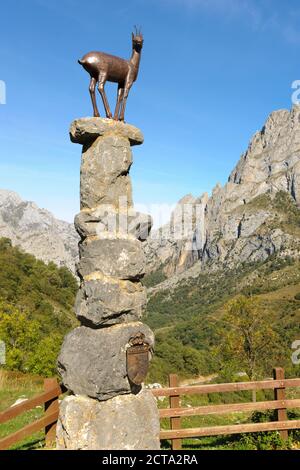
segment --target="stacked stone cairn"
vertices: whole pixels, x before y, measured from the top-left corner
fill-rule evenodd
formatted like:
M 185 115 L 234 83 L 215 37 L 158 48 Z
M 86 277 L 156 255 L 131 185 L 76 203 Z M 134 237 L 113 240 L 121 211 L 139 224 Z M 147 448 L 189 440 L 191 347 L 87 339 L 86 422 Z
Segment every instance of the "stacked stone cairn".
M 78 274 L 81 282 L 75 305 L 75 311 L 81 325 L 69 333 L 65 338 L 58 361 L 58 369 L 64 385 L 71 393 L 61 402 L 57 433 L 57 449 L 109 450 L 118 449 L 159 449 L 159 419 L 156 401 L 149 390 L 128 376 L 128 350 L 138 337 L 147 346 L 151 357 L 154 344 L 154 336 L 151 330 L 140 321 L 146 301 L 146 292 L 141 282 L 145 266 L 143 243 L 151 228 L 151 217 L 135 212 L 133 207 L 131 182 L 129 172 L 132 162 L 131 146 L 143 144 L 143 136 L 139 129 L 124 123 L 102 118 L 83 118 L 73 122 L 70 131 L 71 142 L 83 145 L 80 190 L 81 210 L 75 219 L 75 227 L 80 236 Z

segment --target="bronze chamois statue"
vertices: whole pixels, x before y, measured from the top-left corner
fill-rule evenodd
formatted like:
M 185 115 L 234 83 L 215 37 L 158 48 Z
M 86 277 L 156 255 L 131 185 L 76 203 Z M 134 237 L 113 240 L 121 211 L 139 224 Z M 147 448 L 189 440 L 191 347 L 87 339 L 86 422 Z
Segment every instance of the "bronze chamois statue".
M 127 98 L 130 90 L 138 75 L 142 46 L 143 48 L 143 36 L 140 30 L 136 29 L 135 34 L 132 32 L 132 54 L 131 59 L 127 60 L 101 52 L 90 52 L 78 61 L 90 75 L 91 79 L 89 88 L 94 112 L 94 117 L 100 117 L 96 101 L 95 90 L 97 83 L 99 92 L 102 98 L 107 118 L 112 118 L 112 114 L 109 106 L 104 87 L 107 80 L 111 82 L 118 83 L 118 87 L 117 102 L 113 119 L 116 120 L 124 121 Z

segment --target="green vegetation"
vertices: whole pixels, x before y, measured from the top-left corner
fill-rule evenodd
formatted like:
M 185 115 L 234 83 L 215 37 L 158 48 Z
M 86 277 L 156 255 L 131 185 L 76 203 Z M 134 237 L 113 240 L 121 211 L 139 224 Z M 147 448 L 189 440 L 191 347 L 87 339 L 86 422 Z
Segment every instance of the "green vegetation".
M 269 233 L 271 229 L 278 228 L 287 233 L 299 239 L 300 235 L 300 212 L 295 202 L 287 192 L 283 191 L 278 191 L 273 198 L 268 194 L 264 194 L 257 197 L 250 202 L 245 206 L 240 207 L 235 210 L 240 211 L 245 210 L 249 213 L 254 213 L 259 210 L 264 210 L 271 214 L 267 223 L 263 224 L 260 230 L 263 234 Z
M 294 376 L 300 373 L 300 368 L 291 363 L 291 345 L 299 336 L 300 310 L 299 306 L 300 292 L 300 261 L 289 256 L 277 253 L 263 262 L 245 263 L 232 269 L 221 268 L 217 271 L 203 272 L 195 279 L 183 281 L 173 290 L 158 291 L 149 299 L 145 321 L 156 332 L 156 357 L 151 366 L 149 380 L 166 383 L 168 372 L 177 372 L 182 378 L 215 373 L 227 380 L 232 380 L 236 372 L 245 371 L 251 376 L 252 374 L 241 355 L 234 354 L 235 361 L 230 360 L 233 356 L 234 346 L 229 352 L 228 343 L 237 328 L 242 328 L 239 324 L 241 312 L 237 311 L 230 315 L 232 303 L 241 296 L 255 304 L 258 330 L 267 328 L 273 341 L 267 341 L 259 355 L 260 370 L 254 373 L 258 376 L 270 375 L 273 366 L 283 366 L 288 374 Z M 249 212 L 264 209 L 269 211 L 271 215 L 269 221 L 260 228 L 261 236 L 277 227 L 294 236 L 296 249 L 300 233 L 300 211 L 288 194 L 280 190 L 273 198 L 267 194 L 258 197 L 242 208 Z M 161 278 L 161 270 L 157 273 L 152 273 L 151 281 Z M 224 328 L 224 315 L 230 325 Z M 183 359 L 187 356 L 192 359 L 188 361 Z M 236 334 L 235 345 L 238 345 Z
M 12 246 L 8 239 L 0 239 L 0 340 L 4 341 L 6 346 L 6 369 L 15 370 L 47 376 L 53 376 L 56 372 L 56 360 L 63 338 L 67 331 L 76 325 L 76 320 L 72 310 L 76 292 L 78 287 L 74 276 L 65 268 L 59 268 L 53 263 L 46 264 Z
M 189 378 L 188 383 L 200 383 L 205 377 L 219 383 L 271 377 L 273 367 L 285 367 L 286 376 L 299 377 L 300 367 L 292 363 L 292 342 L 299 339 L 300 305 L 300 261 L 279 252 L 262 262 L 244 264 L 232 269 L 226 269 L 200 274 L 198 278 L 181 282 L 173 291 L 158 291 L 149 299 L 145 321 L 154 329 L 156 336 L 156 354 L 150 369 L 149 381 L 167 384 L 168 373 L 177 373 L 183 379 Z M 300 449 L 300 431 L 291 431 L 287 442 L 282 441 L 278 432 L 187 439 L 183 441 L 183 449 L 212 450 L 223 449 L 248 450 Z M 295 236 L 295 247 L 300 235 L 300 211 L 286 194 L 278 193 L 273 200 L 266 194 L 249 203 L 247 210 L 254 211 L 268 207 L 272 213 L 272 220 L 262 228 L 262 236 L 270 230 L 269 224 Z M 260 413 L 256 412 L 183 418 L 182 424 L 184 428 L 257 422 L 275 419 L 270 412 Z M 182 406 L 197 406 L 220 403 L 251 402 L 254 397 L 250 391 L 241 393 L 214 394 L 202 396 L 187 396 L 182 398 Z M 255 398 L 259 401 L 274 399 L 271 391 L 258 391 Z M 289 419 L 300 419 L 300 410 L 289 410 Z M 300 397 L 296 390 L 289 390 L 286 395 L 291 398 Z M 165 420 L 162 427 L 169 428 L 169 423 Z M 160 406 L 169 406 L 166 399 Z M 169 448 L 170 442 L 164 442 L 165 448 Z M 193 358 L 188 362 L 185 357 Z
M 281 441 L 279 434 L 274 432 L 226 436 L 208 437 L 197 439 L 183 439 L 183 449 L 208 450 L 262 450 L 295 449 L 300 447 L 300 431 L 291 431 L 288 442 Z M 43 380 L 38 376 L 0 370 L 0 412 L 8 408 L 19 398 L 30 398 L 43 392 Z M 182 428 L 233 424 L 240 424 L 248 422 L 260 422 L 273 420 L 272 412 L 236 413 L 228 415 L 216 415 L 182 418 Z M 199 406 L 227 403 L 237 403 L 251 400 L 250 392 L 186 396 L 182 397 L 182 407 Z M 43 416 L 43 407 L 37 407 L 32 410 L 24 413 L 11 421 L 0 425 L 0 439 L 20 429 L 30 423 Z M 12 450 L 35 450 L 44 448 L 45 444 L 43 429 L 11 447 Z M 272 391 L 260 391 L 258 396 L 259 400 L 272 399 Z M 292 410 L 289 413 L 289 419 L 300 419 L 300 413 Z M 168 407 L 168 399 L 158 402 L 159 407 L 164 408 Z M 167 418 L 161 422 L 163 428 L 168 429 L 169 425 Z M 162 447 L 168 449 L 170 445 L 170 441 L 163 441 Z M 295 398 L 294 392 L 288 391 L 288 398 Z
M 161 266 L 159 270 L 153 272 L 146 275 L 143 280 L 143 285 L 148 288 L 149 288 L 158 284 L 162 282 L 167 279 L 167 277 L 164 273 L 164 266 Z
M 160 291 L 149 300 L 145 321 L 153 328 L 156 334 L 156 357 L 151 367 L 149 380 L 166 383 L 168 373 L 176 372 L 182 377 L 195 377 L 195 367 L 182 362 L 184 348 L 188 348 L 189 354 L 198 359 L 199 375 L 218 373 L 222 378 L 231 381 L 235 372 L 245 371 L 245 363 L 235 355 L 235 364 L 232 364 L 228 348 L 223 347 L 225 334 L 231 335 L 233 330 L 239 327 L 240 314 L 235 317 L 228 310 L 233 301 L 241 295 L 257 304 L 257 324 L 264 328 L 269 324 L 274 341 L 270 342 L 263 352 L 264 359 L 260 356 L 260 370 L 257 376 L 270 375 L 272 367 L 283 366 L 289 375 L 296 376 L 300 371 L 299 367 L 291 363 L 291 344 L 299 338 L 299 326 L 300 316 L 299 301 L 294 297 L 300 292 L 300 262 L 289 258 L 282 259 L 272 256 L 265 262 L 243 266 L 235 270 L 221 270 L 207 276 L 203 273 L 197 278 L 180 285 L 172 292 Z M 230 316 L 231 328 L 224 328 L 223 318 L 226 313 Z
M 231 435 L 211 436 L 200 438 L 183 439 L 183 449 L 208 450 L 277 450 L 300 449 L 300 430 L 289 431 L 289 440 L 283 441 L 278 432 L 270 432 L 250 433 Z M 276 415 L 274 411 L 267 411 L 265 412 L 242 412 L 227 414 L 186 417 L 181 419 L 181 427 L 185 429 L 190 428 L 231 425 L 272 421 L 276 421 Z M 237 393 L 216 394 L 187 396 L 182 397 L 181 402 L 182 407 L 192 407 L 212 405 L 220 405 L 226 403 L 234 403 L 251 402 L 251 397 L 250 392 L 241 392 Z M 260 391 L 258 396 L 259 400 L 273 400 L 272 391 Z M 288 413 L 288 419 L 300 419 L 300 410 L 290 410 Z M 170 425 L 167 419 L 162 419 L 161 424 L 163 429 L 170 429 Z M 159 402 L 159 408 L 168 408 L 168 399 Z M 170 447 L 170 441 L 163 441 L 162 446 L 168 450 Z M 287 397 L 291 398 L 295 398 L 295 393 L 287 390 Z
M 254 297 L 248 297 L 241 295 L 228 302 L 224 307 L 224 314 L 216 320 L 217 330 L 217 334 L 221 341 L 215 349 L 215 354 L 223 358 L 226 365 L 231 366 L 231 370 L 237 372 L 240 370 L 245 371 L 250 380 L 254 380 L 258 377 L 263 376 L 266 371 L 272 369 L 272 362 L 277 354 L 283 353 L 283 346 L 281 343 L 281 337 L 274 326 L 274 322 L 273 315 L 267 311 L 263 314 L 264 310 L 261 299 Z
M 280 253 L 269 257 L 266 262 L 245 264 L 232 269 L 227 269 L 201 274 L 197 278 L 184 281 L 174 291 L 159 291 L 149 299 L 145 320 L 156 332 L 156 353 L 150 369 L 149 380 L 166 383 L 168 374 L 174 372 L 183 377 L 192 377 L 218 373 L 220 377 L 231 380 L 235 373 L 242 370 L 253 376 L 242 355 L 242 345 L 233 337 L 241 315 L 236 311 L 230 314 L 234 300 L 242 296 L 257 305 L 256 314 L 258 329 L 270 327 L 268 331 L 272 338 L 260 353 L 260 370 L 254 373 L 259 375 L 270 374 L 271 366 L 283 366 L 294 376 L 300 369 L 290 363 L 291 345 L 298 338 L 300 277 L 300 262 L 288 256 L 281 257 Z M 0 261 L 2 269 L 0 273 L 0 340 L 5 341 L 7 349 L 7 368 L 49 376 L 54 374 L 57 355 L 63 338 L 67 331 L 77 325 L 73 310 L 75 294 L 78 287 L 75 279 L 66 268 L 58 268 L 52 263 L 46 264 L 12 246 L 8 239 L 0 239 Z M 272 224 L 284 224 L 294 234 L 300 226 L 300 212 L 286 192 L 279 192 L 272 198 L 267 194 L 257 197 L 247 205 L 247 210 L 269 209 L 272 214 Z M 145 277 L 145 285 L 152 286 L 165 280 L 164 265 L 159 270 Z M 240 354 L 236 354 L 234 363 L 229 359 L 238 345 Z M 234 345 L 229 351 L 232 340 Z M 224 329 L 224 320 L 228 323 Z
M 0 412 L 7 409 L 19 399 L 29 399 L 43 392 L 43 380 L 39 377 L 28 374 L 24 374 L 17 372 L 12 372 L 0 370 Z M 34 409 L 24 413 L 10 421 L 0 425 L 0 438 L 2 438 L 13 433 L 43 416 L 43 407 L 36 407 Z M 45 446 L 44 439 L 44 431 L 36 433 L 11 447 L 11 450 L 21 450 L 40 449 Z
M 221 268 L 217 271 L 203 272 L 196 278 L 183 281 L 174 290 L 158 291 L 150 297 L 144 321 L 155 331 L 156 339 L 155 355 L 151 364 L 148 381 L 166 384 L 169 373 L 176 373 L 183 379 L 191 379 L 195 382 L 203 380 L 203 376 L 213 376 L 216 382 L 229 382 L 270 377 L 273 367 L 284 367 L 287 376 L 296 377 L 300 375 L 300 366 L 291 363 L 292 343 L 299 339 L 300 305 L 300 261 L 289 256 L 288 252 L 270 256 L 266 261 L 240 265 L 232 269 Z M 78 286 L 75 279 L 66 268 L 58 268 L 52 263 L 46 264 L 12 246 L 9 240 L 0 238 L 0 340 L 5 341 L 7 348 L 5 374 L 10 370 L 46 376 L 56 375 L 56 358 L 66 331 L 78 325 L 72 310 Z M 284 444 L 277 433 L 265 433 L 203 438 L 184 441 L 184 448 L 207 449 L 264 449 L 299 448 L 300 431 L 290 433 L 290 440 Z M 259 231 L 262 237 L 272 228 L 280 228 L 295 237 L 295 248 L 300 237 L 300 211 L 287 194 L 279 191 L 273 199 L 268 195 L 260 196 L 247 205 L 247 211 L 269 208 L 272 217 Z M 183 418 L 183 427 L 191 427 L 256 422 L 270 418 L 269 413 L 240 413 L 228 415 Z M 40 391 L 43 385 L 34 381 L 30 384 L 14 385 L 10 383 L 0 384 L 1 409 L 5 409 L 23 394 L 28 398 Z M 183 397 L 183 406 L 197 406 L 216 403 L 230 403 L 253 400 L 249 392 L 230 394 Z M 36 409 L 9 423 L 0 427 L 0 438 L 40 416 L 42 410 Z M 162 266 L 158 271 L 147 276 L 143 282 L 148 288 L 158 284 L 166 279 Z M 43 437 L 41 433 L 16 448 L 33 448 L 41 445 Z M 269 392 L 258 391 L 256 400 L 273 399 Z M 299 413 L 291 410 L 290 417 L 299 419 Z M 18 380 L 24 377 L 16 372 Z

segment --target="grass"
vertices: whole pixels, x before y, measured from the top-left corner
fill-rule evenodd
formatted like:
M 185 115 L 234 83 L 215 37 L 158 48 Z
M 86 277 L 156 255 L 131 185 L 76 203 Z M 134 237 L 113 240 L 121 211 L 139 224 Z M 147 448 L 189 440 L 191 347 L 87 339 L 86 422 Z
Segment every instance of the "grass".
M 16 372 L 11 372 L 3 370 L 0 370 L 0 412 L 5 410 L 11 406 L 18 398 L 27 398 L 29 399 L 43 392 L 43 379 L 32 375 L 23 374 Z M 0 439 L 13 433 L 39 418 L 43 416 L 43 407 L 36 407 L 36 408 L 20 415 L 14 419 L 0 425 Z M 10 448 L 12 450 L 27 450 L 40 449 L 44 447 L 44 432 L 41 431 L 17 443 Z
M 144 320 L 154 331 L 156 335 L 156 355 L 151 364 L 149 378 L 152 382 L 166 383 L 168 373 L 176 373 L 181 377 L 195 377 L 193 370 L 181 366 L 179 354 L 170 347 L 177 342 L 202 354 L 203 360 L 199 361 L 199 375 L 209 375 L 218 371 L 220 367 L 213 354 L 213 347 L 219 340 L 216 334 L 216 322 L 221 316 L 228 301 L 238 294 L 255 297 L 260 301 L 262 308 L 262 316 L 266 311 L 274 320 L 274 327 L 282 339 L 281 352 L 274 356 L 271 366 L 282 366 L 291 377 L 297 376 L 300 371 L 299 367 L 293 365 L 290 358 L 292 353 L 291 346 L 294 341 L 299 339 L 300 305 L 300 261 L 289 257 L 283 258 L 273 255 L 266 261 L 242 266 L 238 269 L 227 270 L 221 269 L 210 274 L 202 273 L 195 279 L 191 279 L 183 282 L 171 291 L 160 291 L 150 297 L 147 307 L 147 313 Z
M 201 450 L 286 450 L 295 449 L 300 450 L 300 431 L 290 431 L 288 441 L 283 441 L 278 432 L 266 432 L 231 435 L 215 436 L 209 436 L 201 438 L 189 439 L 182 439 L 182 449 Z M 256 422 L 270 421 L 276 419 L 272 412 L 258 413 L 246 413 L 241 412 L 222 415 L 211 415 L 186 417 L 181 419 L 181 425 L 183 429 L 191 428 L 242 424 Z M 181 407 L 186 407 L 222 403 L 247 402 L 251 401 L 250 396 L 250 392 L 241 392 L 239 393 L 217 394 L 188 396 L 182 397 Z M 289 419 L 300 419 L 300 415 L 299 411 L 291 410 L 289 413 Z M 259 400 L 272 399 L 269 391 L 259 393 Z M 170 429 L 170 424 L 168 419 L 161 419 L 161 425 L 162 429 Z M 158 401 L 159 408 L 168 408 L 168 398 Z M 171 448 L 171 442 L 166 440 L 162 442 L 162 448 L 167 449 Z M 295 398 L 295 391 L 287 393 L 289 398 Z
M 183 449 L 200 450 L 262 450 L 295 449 L 300 450 L 300 431 L 290 433 L 291 439 L 286 443 L 281 440 L 277 432 L 224 436 L 210 436 L 197 439 L 183 439 Z M 30 398 L 43 392 L 43 379 L 36 376 L 0 370 L 0 412 L 8 408 L 19 398 Z M 213 426 L 231 425 L 257 421 L 251 413 L 239 413 L 222 415 L 195 416 L 182 418 L 182 427 L 187 428 Z M 251 392 L 233 392 L 235 393 L 192 395 L 182 397 L 181 407 L 187 407 L 201 406 L 214 404 L 247 402 L 251 401 Z M 43 415 L 43 408 L 38 407 L 0 426 L 0 438 L 10 434 L 39 418 Z M 11 450 L 34 450 L 43 449 L 45 445 L 43 430 L 18 443 L 11 447 Z M 257 395 L 258 400 L 272 399 L 272 392 L 268 391 L 264 392 L 260 391 Z M 287 398 L 298 398 L 300 393 L 295 390 L 287 390 Z M 167 408 L 169 403 L 167 398 L 158 400 L 158 408 Z M 163 419 L 160 426 L 164 429 L 170 429 L 169 419 Z M 170 449 L 170 441 L 162 441 L 162 449 Z M 290 416 L 290 419 L 300 419 L 299 410 Z M 270 420 L 270 416 L 261 412 L 261 420 Z

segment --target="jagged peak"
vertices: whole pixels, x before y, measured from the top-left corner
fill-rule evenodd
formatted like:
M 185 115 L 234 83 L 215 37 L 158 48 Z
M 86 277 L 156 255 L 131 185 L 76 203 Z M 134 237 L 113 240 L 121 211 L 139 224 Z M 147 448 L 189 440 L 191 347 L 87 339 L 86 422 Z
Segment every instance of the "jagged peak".
M 19 204 L 23 202 L 22 198 L 21 198 L 17 192 L 10 190 L 4 189 L 0 189 L 0 204 L 2 205 L 6 203 L 10 203 Z
M 22 205 L 24 212 L 30 212 L 31 214 L 35 213 L 37 217 L 50 221 L 60 224 L 73 225 L 68 222 L 64 221 L 65 220 L 58 219 L 48 210 L 44 208 L 40 207 L 33 201 L 28 200 L 24 200 L 17 192 L 10 190 L 4 189 L 0 189 L 0 206 L 12 206 L 15 208 Z
M 251 139 L 247 149 L 242 155 L 236 166 L 231 173 L 228 179 L 229 182 L 239 184 L 251 181 L 252 183 L 257 176 L 257 182 L 261 183 L 263 179 L 266 179 L 285 171 L 289 166 L 289 169 L 297 163 L 297 159 L 300 155 L 300 105 L 294 105 L 290 111 L 286 109 L 282 109 L 275 111 L 270 114 L 261 130 L 256 132 Z
M 220 182 L 218 182 L 215 186 L 212 191 L 212 195 L 214 195 L 218 193 L 222 188 L 222 186 Z
M 180 205 L 182 205 L 194 202 L 196 198 L 190 193 L 186 195 L 181 198 L 177 203 L 178 207 Z
M 56 219 L 52 213 L 45 209 L 40 208 L 35 202 L 23 200 L 16 192 L 5 189 L 0 189 L 0 237 L 10 238 L 13 244 L 19 246 L 25 251 L 46 262 L 53 261 L 59 266 L 64 265 L 68 266 L 71 271 L 75 271 L 75 263 L 77 259 L 78 247 L 77 249 L 78 238 L 73 224 Z

